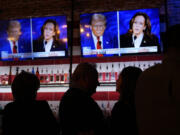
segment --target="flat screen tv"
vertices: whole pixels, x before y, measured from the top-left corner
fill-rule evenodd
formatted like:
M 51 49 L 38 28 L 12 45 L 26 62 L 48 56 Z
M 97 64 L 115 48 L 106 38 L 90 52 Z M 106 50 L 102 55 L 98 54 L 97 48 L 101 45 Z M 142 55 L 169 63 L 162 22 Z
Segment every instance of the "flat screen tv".
M 130 55 L 149 54 L 156 53 L 160 53 L 162 49 L 162 45 L 160 43 L 160 27 L 159 8 L 153 8 L 149 9 L 138 9 L 134 10 L 116 11 L 112 12 L 90 13 L 80 14 L 80 31 L 81 47 L 82 57 L 100 57 L 113 56 Z
M 65 57 L 67 56 L 68 45 L 67 42 L 67 29 L 66 16 L 49 16 L 47 17 L 28 18 L 24 19 L 6 20 L 0 21 L 0 25 L 3 27 L 0 27 L 0 57 L 2 61 L 12 61 L 32 59 L 39 59 L 44 58 L 42 59 Z

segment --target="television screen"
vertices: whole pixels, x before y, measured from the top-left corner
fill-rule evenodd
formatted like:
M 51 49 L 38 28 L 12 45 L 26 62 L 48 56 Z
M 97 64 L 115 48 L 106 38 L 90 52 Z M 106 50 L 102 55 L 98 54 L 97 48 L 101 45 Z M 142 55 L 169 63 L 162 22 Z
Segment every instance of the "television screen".
M 66 16 L 53 16 L 49 17 L 46 17 L 32 18 L 32 32 L 33 44 L 32 48 L 33 52 L 33 58 L 55 57 L 63 57 L 67 55 L 67 48 L 68 50 L 67 41 L 67 31 Z
M 135 55 L 140 54 L 159 53 L 161 49 L 160 38 L 160 26 L 159 13 L 159 9 L 155 8 L 150 9 L 146 9 L 128 10 L 124 11 L 106 12 L 98 13 L 84 14 L 80 15 L 80 28 L 81 44 L 81 48 L 82 56 L 87 57 L 93 57 L 116 56 L 127 55 L 131 54 Z
M 31 44 L 31 35 L 30 20 L 28 19 L 17 19 L 19 20 L 1 21 L 0 22 L 0 26 L 1 24 L 0 31 L 0 48 L 1 60 L 9 60 L 26 59 L 24 58 L 28 59 L 31 58 L 31 51 L 32 53 Z M 26 55 L 27 53 L 27 57 Z
M 13 61 L 31 59 L 49 58 L 66 57 L 68 48 L 67 41 L 67 31 L 66 16 L 51 16 L 47 17 L 31 18 L 26 19 L 8 20 L 4 21 L 0 21 L 0 25 L 2 26 L 0 29 L 0 52 L 1 60 L 6 61 Z
M 105 13 L 86 14 L 82 14 L 80 17 L 80 29 L 81 47 L 82 55 L 86 57 L 93 57 L 100 56 L 98 57 L 105 56 L 109 56 L 118 55 L 114 53 L 112 49 L 116 49 L 119 48 L 118 39 L 118 19 L 117 12 L 103 12 Z M 90 19 L 93 18 L 95 19 Z

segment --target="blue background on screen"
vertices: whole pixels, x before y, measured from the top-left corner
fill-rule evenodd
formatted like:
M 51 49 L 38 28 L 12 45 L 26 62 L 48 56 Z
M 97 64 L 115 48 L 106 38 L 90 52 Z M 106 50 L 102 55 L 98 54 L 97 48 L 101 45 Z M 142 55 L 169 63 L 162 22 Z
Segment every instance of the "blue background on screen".
M 144 12 L 149 16 L 151 23 L 151 33 L 156 35 L 159 39 L 160 42 L 160 25 L 159 10 L 158 8 L 152 8 L 150 9 L 141 9 L 133 10 L 119 11 L 119 17 L 120 31 L 120 35 L 124 34 L 128 32 L 130 25 L 129 27 L 129 23 L 131 19 L 134 15 L 135 13 L 140 12 Z
M 66 16 L 47 16 L 49 17 L 44 17 L 32 18 L 32 30 L 33 40 L 35 40 L 40 37 L 41 33 L 41 28 L 46 20 L 49 19 L 55 20 L 58 24 L 59 25 L 60 33 L 60 39 L 66 38 L 67 40 L 67 30 Z M 67 41 L 66 44 L 66 48 L 68 47 L 67 45 Z M 66 27 L 64 27 L 65 25 Z
M 20 22 L 21 26 L 21 30 L 22 34 L 20 37 L 20 39 L 24 40 L 24 42 L 25 40 L 27 44 L 26 44 L 28 48 L 31 46 L 31 38 L 30 34 L 31 36 L 30 32 L 31 34 L 30 25 L 30 19 L 15 19 Z M 1 25 L 0 30 L 0 39 L 1 41 L 6 40 L 8 36 L 7 33 L 7 26 L 9 21 L 0 21 L 0 27 Z
M 103 14 L 106 18 L 106 28 L 104 34 L 105 35 L 109 34 L 113 37 L 117 38 L 118 41 L 118 31 L 117 16 L 117 12 L 102 12 L 99 14 Z M 81 50 L 82 52 L 82 48 L 85 47 L 87 42 L 85 42 L 89 39 L 86 36 L 87 33 L 91 35 L 90 23 L 91 17 L 91 16 L 96 13 L 91 13 L 87 14 L 84 14 L 80 15 L 80 28 L 85 30 L 83 31 L 85 32 L 81 32 L 80 34 L 81 42 Z M 116 48 L 118 47 L 118 43 L 116 46 L 117 46 Z M 95 56 L 97 55 L 93 56 L 93 57 L 97 57 Z M 92 56 L 87 56 L 90 57 Z
M 111 34 L 115 34 L 116 36 L 117 32 L 117 12 L 102 12 L 104 13 L 99 13 L 105 15 L 107 21 L 106 28 L 106 32 L 114 32 Z M 90 21 L 91 17 L 94 13 L 90 13 L 92 14 L 84 14 L 80 15 L 80 24 L 83 28 L 84 26 L 85 25 L 90 25 Z M 85 29 L 85 32 L 89 32 L 91 31 L 89 27 L 88 29 Z
M 118 33 L 119 34 L 121 35 L 127 33 L 129 29 L 129 23 L 131 19 L 134 15 L 135 13 L 140 12 L 144 12 L 149 16 L 151 23 L 151 33 L 157 36 L 159 40 L 160 45 L 162 46 L 162 44 L 160 42 L 160 16 L 159 9 L 157 8 L 151 8 L 149 9 L 145 9 L 127 10 L 111 12 L 105 12 L 101 13 L 104 14 L 106 16 L 107 20 L 107 26 L 105 32 L 110 33 L 113 35 L 117 36 L 118 39 L 119 37 Z M 84 14 L 80 15 L 80 28 L 83 28 L 84 30 L 85 31 L 80 33 L 81 41 L 81 50 L 82 52 L 82 48 L 85 46 L 86 42 L 83 41 L 83 40 L 87 33 L 90 33 L 91 35 L 91 31 L 89 27 L 84 27 L 90 25 L 90 21 L 91 17 L 94 13 L 90 13 L 88 14 Z M 118 12 L 119 14 L 119 22 L 118 19 L 117 14 Z M 87 56 L 90 57 L 92 56 Z M 119 28 L 118 26 L 119 24 Z M 118 23 L 117 22 L 118 20 Z M 162 47 L 161 48 L 162 50 Z

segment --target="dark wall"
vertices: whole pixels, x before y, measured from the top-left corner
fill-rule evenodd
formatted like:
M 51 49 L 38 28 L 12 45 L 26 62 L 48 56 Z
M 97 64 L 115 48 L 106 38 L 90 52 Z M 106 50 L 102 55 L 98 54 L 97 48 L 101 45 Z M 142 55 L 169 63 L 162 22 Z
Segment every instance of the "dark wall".
M 70 17 L 71 10 L 72 0 L 0 0 L 0 15 L 1 19 L 12 18 L 21 18 L 33 16 L 42 16 L 58 14 L 65 14 L 69 16 Z M 163 0 L 112 0 L 74 0 L 74 14 L 77 15 L 80 13 L 86 12 L 90 12 L 116 10 L 134 9 L 139 8 L 144 8 L 161 7 L 163 3 Z
M 168 20 L 169 24 L 168 22 L 169 26 L 179 23 L 180 23 L 180 0 L 168 0 L 167 2 Z

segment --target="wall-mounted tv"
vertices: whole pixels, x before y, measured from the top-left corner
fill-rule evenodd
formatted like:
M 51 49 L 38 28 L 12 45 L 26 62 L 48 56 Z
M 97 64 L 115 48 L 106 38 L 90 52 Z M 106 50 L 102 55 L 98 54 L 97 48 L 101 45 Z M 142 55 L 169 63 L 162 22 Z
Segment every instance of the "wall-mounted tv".
M 1 60 L 6 61 L 22 60 L 31 59 L 52 58 L 66 57 L 67 55 L 68 46 L 67 41 L 67 29 L 66 16 L 49 16 L 47 17 L 40 17 L 34 18 L 20 19 L 12 20 L 0 21 L 0 25 L 3 27 L 0 27 L 0 52 Z
M 87 13 L 80 15 L 80 29 L 81 47 L 82 57 L 97 57 L 112 56 L 131 55 L 144 54 L 159 53 L 162 48 L 160 42 L 160 26 L 159 9 L 155 8 L 145 9 L 130 10 L 110 12 L 94 13 Z

